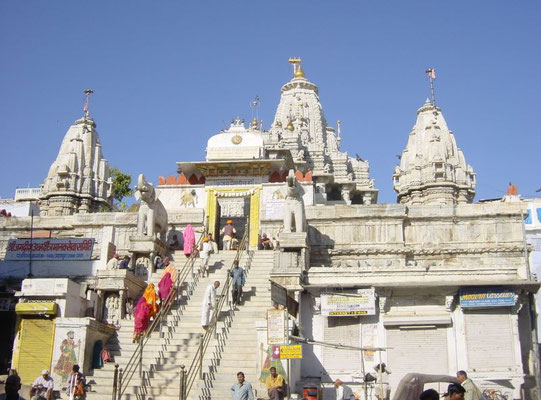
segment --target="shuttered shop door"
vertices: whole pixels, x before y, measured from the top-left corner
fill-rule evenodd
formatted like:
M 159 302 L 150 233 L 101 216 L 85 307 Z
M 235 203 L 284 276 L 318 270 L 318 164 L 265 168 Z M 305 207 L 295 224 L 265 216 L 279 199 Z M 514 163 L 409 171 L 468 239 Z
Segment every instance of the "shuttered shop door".
M 354 346 L 360 346 L 360 322 L 358 317 L 327 317 L 325 322 L 324 341 L 331 343 Z M 323 347 L 323 357 L 325 369 L 330 372 L 342 371 L 353 372 L 358 372 L 360 369 L 360 352 L 352 350 L 340 350 L 328 347 Z
M 37 318 L 24 318 L 21 324 L 19 359 L 18 367 L 17 369 L 23 384 L 30 384 L 40 375 L 43 369 L 50 369 L 51 365 L 52 351 L 54 336 L 54 320 Z
M 486 370 L 507 368 L 515 364 L 515 360 L 511 319 L 509 309 L 505 308 L 500 309 L 467 311 L 464 312 L 468 363 L 468 369 L 477 369 Z
M 386 332 L 387 336 L 387 346 L 390 347 L 387 357 L 388 359 L 387 365 L 392 372 L 389 376 L 389 382 L 392 390 L 396 389 L 400 380 L 405 374 L 414 372 L 432 374 L 448 374 L 448 357 L 447 328 L 440 328 L 410 329 L 388 328 Z

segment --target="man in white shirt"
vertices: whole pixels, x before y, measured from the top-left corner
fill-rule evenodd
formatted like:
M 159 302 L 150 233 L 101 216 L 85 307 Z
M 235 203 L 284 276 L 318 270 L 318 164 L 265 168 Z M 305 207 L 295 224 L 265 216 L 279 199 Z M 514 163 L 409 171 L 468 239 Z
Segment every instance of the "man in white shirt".
M 200 257 L 202 261 L 202 276 L 207 276 L 207 278 L 209 274 L 208 267 L 209 262 L 210 254 L 213 250 L 212 245 L 210 242 L 210 238 L 206 236 L 203 240 L 203 243 L 202 248 L 200 252 Z
M 32 392 L 31 400 L 49 400 L 52 398 L 52 394 L 54 387 L 54 383 L 53 379 L 48 375 L 51 373 L 47 370 L 42 370 L 41 374 L 42 375 L 35 379 L 32 385 L 31 394 Z
M 215 307 L 216 295 L 216 290 L 220 285 L 220 281 L 216 281 L 212 284 L 208 285 L 205 291 L 202 301 L 202 305 L 201 324 L 204 329 L 206 329 L 210 323 L 212 314 L 211 315 L 211 310 Z
M 119 254 L 117 254 L 115 253 L 111 259 L 107 262 L 106 267 L 107 270 L 117 270 L 119 266 Z

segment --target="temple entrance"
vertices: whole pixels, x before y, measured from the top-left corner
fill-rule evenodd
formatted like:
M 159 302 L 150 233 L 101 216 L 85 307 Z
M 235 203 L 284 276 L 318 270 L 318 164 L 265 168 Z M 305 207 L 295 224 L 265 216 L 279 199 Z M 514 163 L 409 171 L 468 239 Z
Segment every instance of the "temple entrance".
M 227 225 L 227 221 L 232 221 L 232 224 L 236 231 L 232 244 L 232 250 L 236 249 L 241 240 L 244 234 L 247 220 L 250 212 L 250 197 L 242 197 L 240 198 L 218 198 L 216 210 L 217 212 L 216 225 L 216 232 L 219 232 L 217 244 L 218 242 L 219 249 L 223 249 L 223 236 L 221 233 L 222 229 Z
M 252 248 L 257 248 L 259 237 L 259 219 L 260 197 L 261 187 L 238 187 L 236 188 L 207 188 L 207 204 L 206 211 L 209 221 L 209 229 L 218 244 L 220 249 L 223 249 L 223 240 L 220 234 L 221 229 L 226 225 L 228 220 L 232 220 L 236 231 L 236 236 L 240 242 L 245 232 L 245 228 L 248 216 L 250 218 L 249 235 L 249 246 Z

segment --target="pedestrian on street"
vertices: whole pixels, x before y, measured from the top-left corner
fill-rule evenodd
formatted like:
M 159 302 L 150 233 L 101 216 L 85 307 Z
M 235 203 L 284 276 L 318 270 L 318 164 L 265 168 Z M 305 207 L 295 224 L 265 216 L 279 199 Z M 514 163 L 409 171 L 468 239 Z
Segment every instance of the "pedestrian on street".
M 210 255 L 213 251 L 212 245 L 210 241 L 209 237 L 204 237 L 202 247 L 200 252 L 200 256 L 202 263 L 201 271 L 203 277 L 209 275 L 208 267 Z
M 459 370 L 456 374 L 458 381 L 466 391 L 464 395 L 464 400 L 479 400 L 482 398 L 482 394 L 479 388 L 475 385 L 473 381 L 467 377 L 467 373 L 463 370 Z
M 227 220 L 227 225 L 223 227 L 221 231 L 220 232 L 223 236 L 223 250 L 230 250 L 231 248 L 231 242 L 233 237 L 236 232 L 236 231 L 233 225 L 233 221 L 231 220 Z
M 251 384 L 245 381 L 245 376 L 243 372 L 237 372 L 237 382 L 231 386 L 231 392 L 232 400 L 254 400 L 254 396 Z
M 220 281 L 216 281 L 212 284 L 208 285 L 205 291 L 202 301 L 201 324 L 204 329 L 208 329 L 207 328 L 211 321 L 212 316 L 211 311 L 215 307 L 216 297 L 216 290 L 220 285 Z
M 439 400 L 439 394 L 436 390 L 432 389 L 428 389 L 424 391 L 423 391 L 420 396 L 420 400 Z
M 465 389 L 459 384 L 455 383 L 451 383 L 448 387 L 447 393 L 444 394 L 444 398 L 446 398 L 449 400 L 464 400 Z
M 14 375 L 10 375 L 6 378 L 5 385 L 5 393 L 0 394 L 0 400 L 26 400 L 17 393 L 21 388 L 21 378 L 16 374 L 12 374 Z
M 70 400 L 84 400 L 86 397 L 86 391 L 85 387 L 86 383 L 86 379 L 80 371 L 80 366 L 76 364 L 72 366 L 72 371 L 68 377 L 68 394 Z
M 45 369 L 41 371 L 41 376 L 35 379 L 33 383 L 31 388 L 30 393 L 31 400 L 50 400 L 52 397 L 52 393 L 54 389 L 54 382 L 50 375 L 50 371 Z
M 282 376 L 276 373 L 276 367 L 272 367 L 268 370 L 270 371 L 270 375 L 266 378 L 265 383 L 268 393 L 270 400 L 280 400 L 285 397 L 284 384 L 284 380 Z
M 336 389 L 336 400 L 348 400 L 355 399 L 355 397 L 353 393 L 353 390 L 348 386 L 343 384 L 343 383 L 340 379 L 336 379 L 338 380 L 335 380 L 334 385 Z
M 232 280 L 232 293 L 233 307 L 239 305 L 241 300 L 243 289 L 245 282 L 245 272 L 243 268 L 239 266 L 238 260 L 234 260 L 233 267 L 230 273 Z

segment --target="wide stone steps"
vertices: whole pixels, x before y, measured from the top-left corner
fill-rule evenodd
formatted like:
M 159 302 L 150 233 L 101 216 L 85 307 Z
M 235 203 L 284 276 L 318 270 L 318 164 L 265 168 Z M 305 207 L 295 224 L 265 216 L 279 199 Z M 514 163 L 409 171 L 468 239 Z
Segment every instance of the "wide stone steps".
M 230 254 L 212 254 L 209 263 L 209 277 L 195 277 L 193 290 L 188 290 L 192 283 L 188 282 L 179 299 L 173 305 L 162 328 L 152 333 L 143 350 L 142 363 L 143 378 L 139 377 L 139 368 L 126 388 L 123 399 L 145 400 L 166 399 L 178 399 L 180 371 L 180 364 L 190 364 L 198 348 L 200 334 L 204 332 L 200 325 L 201 300 L 207 286 L 216 280 L 224 281 L 227 276 L 227 269 L 231 266 L 236 252 L 230 252 Z M 122 326 L 117 332 L 117 336 L 110 341 L 107 346 L 114 358 L 114 362 L 119 364 L 121 368 L 125 369 L 137 346 L 132 340 L 134 320 L 122 320 Z M 87 395 L 88 400 L 111 398 L 112 394 L 114 366 L 110 363 L 103 368 L 95 370 L 93 375 L 87 377 L 93 389 Z M 200 263 L 197 259 L 193 269 L 196 273 L 199 269 Z M 244 254 L 240 264 L 244 266 L 248 259 Z M 162 278 L 159 270 L 151 280 Z M 174 257 L 184 263 L 185 258 Z M 176 260 L 177 267 L 181 264 Z M 208 362 L 213 362 L 209 357 Z

